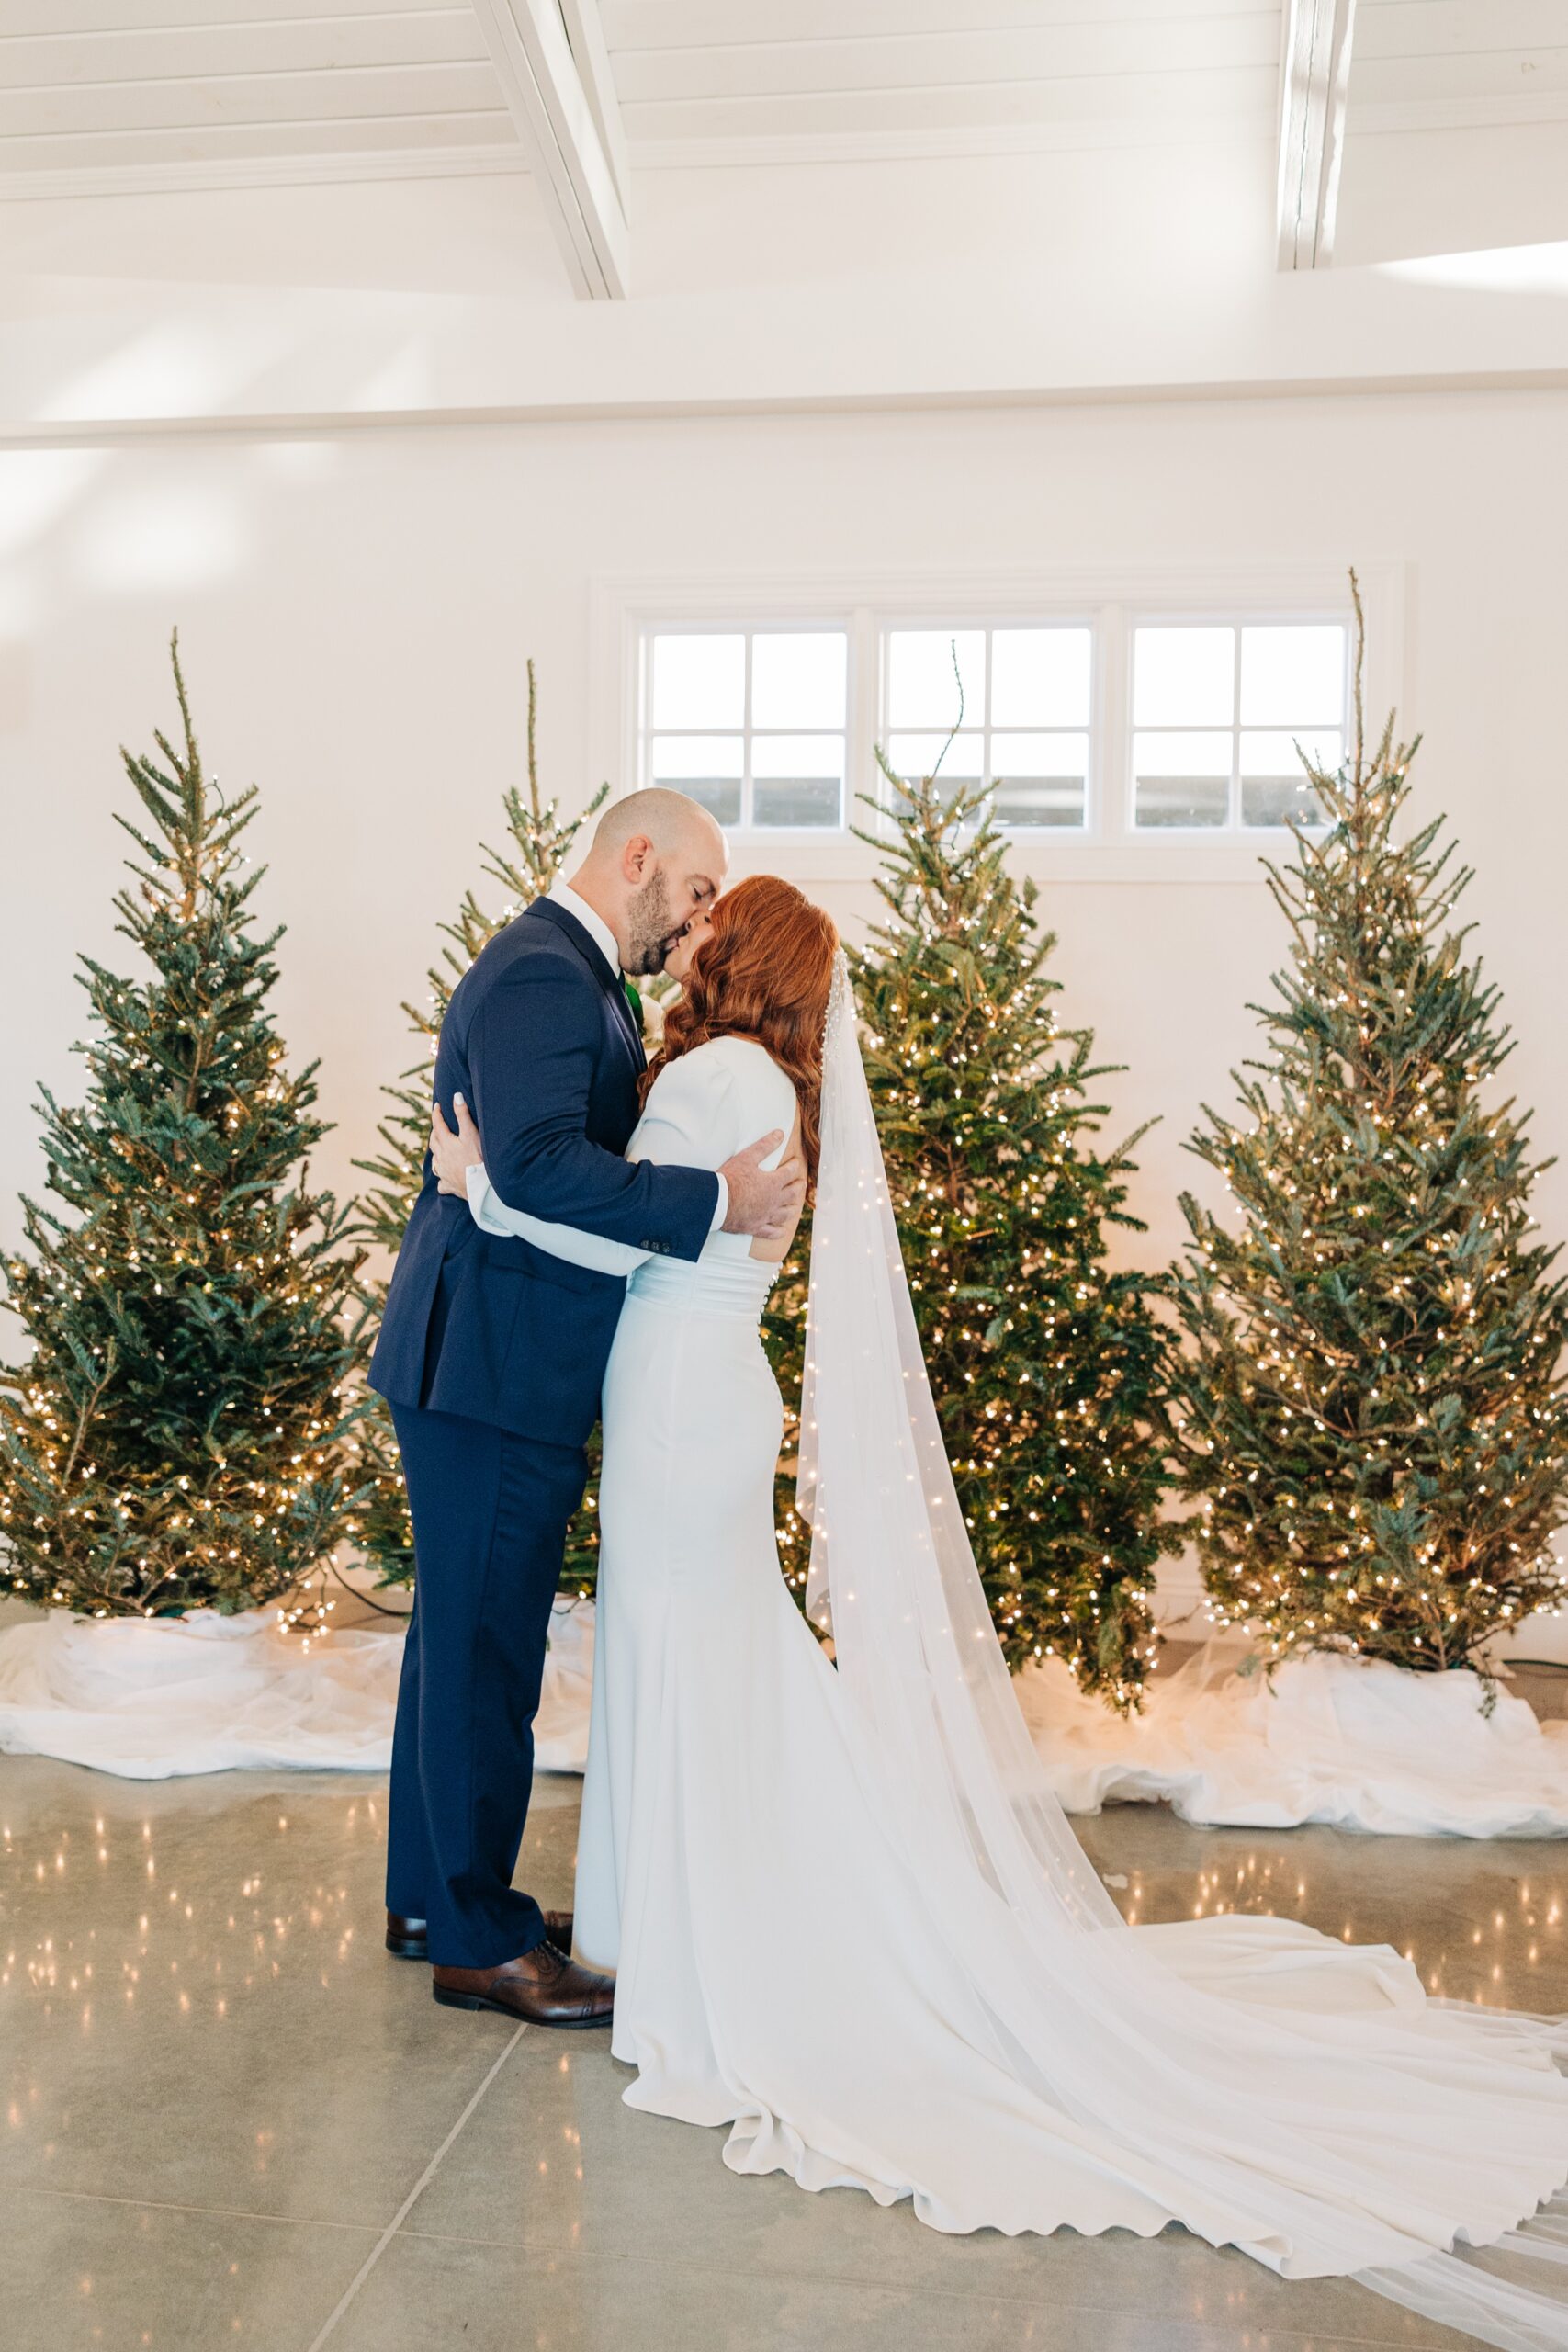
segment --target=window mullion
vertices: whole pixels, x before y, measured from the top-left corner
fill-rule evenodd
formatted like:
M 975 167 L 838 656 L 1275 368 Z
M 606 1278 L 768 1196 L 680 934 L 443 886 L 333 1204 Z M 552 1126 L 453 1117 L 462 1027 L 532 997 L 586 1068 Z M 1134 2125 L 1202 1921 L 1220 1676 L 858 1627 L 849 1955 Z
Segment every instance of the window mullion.
M 1092 653 L 1089 772 L 1087 781 L 1086 831 L 1108 842 L 1126 839 L 1134 827 L 1133 763 L 1131 632 L 1124 606 L 1106 604 L 1097 614 Z
M 749 628 L 744 634 L 742 740 L 741 830 L 750 831 L 754 824 L 754 793 L 752 771 L 752 654 L 754 632 Z
M 886 837 L 886 795 L 881 771 L 875 757 L 875 745 L 886 740 L 886 691 L 883 629 L 871 607 L 856 606 L 850 620 L 850 666 L 846 708 L 845 825 L 862 821 L 881 839 Z M 874 806 L 859 818 L 856 807 L 862 793 L 872 797 Z
M 651 784 L 652 728 L 651 721 L 651 696 L 652 636 L 649 630 L 638 631 L 636 687 L 637 729 L 637 774 L 639 788 Z
M 1232 830 L 1239 830 L 1241 822 L 1240 699 L 1244 627 L 1238 622 L 1234 628 L 1232 745 L 1232 772 L 1228 795 L 1229 825 Z

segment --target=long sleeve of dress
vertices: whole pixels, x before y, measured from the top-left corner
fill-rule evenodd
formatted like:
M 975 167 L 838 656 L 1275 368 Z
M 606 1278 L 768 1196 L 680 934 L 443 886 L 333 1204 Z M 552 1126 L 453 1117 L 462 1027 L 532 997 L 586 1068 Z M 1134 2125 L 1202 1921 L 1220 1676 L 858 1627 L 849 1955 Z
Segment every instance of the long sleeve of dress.
M 482 1162 L 468 1168 L 466 1177 L 469 1210 L 481 1230 L 493 1235 L 523 1237 L 539 1249 L 565 1261 L 599 1272 L 628 1277 L 654 1253 L 633 1245 L 615 1241 L 570 1225 L 544 1220 L 507 1206 L 497 1195 Z

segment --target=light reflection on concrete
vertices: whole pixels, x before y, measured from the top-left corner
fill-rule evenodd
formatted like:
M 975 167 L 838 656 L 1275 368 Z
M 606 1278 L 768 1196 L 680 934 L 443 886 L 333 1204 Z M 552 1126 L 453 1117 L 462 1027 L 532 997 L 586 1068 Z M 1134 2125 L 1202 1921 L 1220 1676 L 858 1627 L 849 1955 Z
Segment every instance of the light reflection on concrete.
M 1268 2352 L 1269 2346 L 1461 2343 L 1339 2281 L 1293 2288 L 1174 2231 L 1156 2239 L 948 2240 L 851 2193 L 808 2198 L 783 2180 L 739 2180 L 723 2167 L 718 2136 L 631 2112 L 604 2034 L 562 2041 L 434 2007 L 423 1969 L 389 1961 L 379 1942 L 386 1792 L 378 1780 L 237 1774 L 137 1785 L 32 1758 L 0 1760 L 0 2192 L 8 2201 L 9 2267 L 21 2267 L 40 2347 L 139 2345 L 191 2352 L 234 2341 L 304 2352 L 446 2141 L 452 2142 L 333 2332 L 327 2352 L 463 2346 L 594 2352 L 694 2344 L 998 2352 L 1034 2343 L 1059 2352 Z M 1533 2009 L 1568 2008 L 1568 1851 L 1552 1847 L 1190 1828 L 1156 1807 L 1126 1806 L 1076 1826 L 1127 1917 L 1145 1921 L 1267 1909 L 1408 1952 L 1434 1992 Z M 546 1903 L 569 1899 L 580 1782 L 541 1779 L 519 1875 Z M 833 1945 L 830 1922 L 802 1931 L 803 1966 Z

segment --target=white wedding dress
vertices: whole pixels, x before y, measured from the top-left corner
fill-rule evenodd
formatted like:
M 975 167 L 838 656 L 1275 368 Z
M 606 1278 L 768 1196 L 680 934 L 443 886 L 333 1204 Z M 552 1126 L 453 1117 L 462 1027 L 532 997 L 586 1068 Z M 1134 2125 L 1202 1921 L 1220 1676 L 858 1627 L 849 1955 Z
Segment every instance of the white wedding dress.
M 469 1202 L 480 1224 L 630 1277 L 604 1390 L 597 1649 L 576 1892 L 578 1956 L 617 1973 L 612 2052 L 637 2070 L 627 2104 L 728 2132 L 724 2160 L 743 2174 L 784 2170 L 808 2190 L 852 2185 L 946 2232 L 1158 2231 L 1173 2220 L 1290 2278 L 1355 2274 L 1383 2293 L 1514 2352 L 1568 2345 L 1568 2320 L 1518 2256 L 1564 2261 L 1568 2227 L 1553 2199 L 1568 2177 L 1568 2087 L 1551 2062 L 1558 2025 L 1428 2001 L 1414 1969 L 1390 1947 L 1349 1948 L 1291 1920 L 1240 1916 L 1127 1928 L 1044 1787 L 996 1647 L 929 1407 L 843 980 L 828 1063 L 804 1420 L 818 1594 L 829 1569 L 838 1666 L 797 1611 L 780 1577 L 773 1518 L 782 1406 L 757 1326 L 775 1269 L 752 1259 L 746 1238 L 715 1234 L 695 1264 L 642 1254 L 512 1213 L 472 1170 Z M 629 1154 L 712 1168 L 795 1113 L 791 1083 L 756 1044 L 726 1038 L 664 1067 Z M 1502 2241 L 1488 2270 L 1451 2248 Z

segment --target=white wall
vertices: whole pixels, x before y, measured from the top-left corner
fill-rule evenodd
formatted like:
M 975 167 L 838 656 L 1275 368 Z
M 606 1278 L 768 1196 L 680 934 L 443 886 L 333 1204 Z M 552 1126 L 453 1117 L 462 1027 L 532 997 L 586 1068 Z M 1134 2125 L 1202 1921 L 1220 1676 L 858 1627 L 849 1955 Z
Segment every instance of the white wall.
M 1496 391 L 1161 406 L 565 424 L 353 429 L 321 440 L 224 438 L 0 452 L 0 1244 L 16 1239 L 15 1193 L 41 1172 L 28 1105 L 39 1080 L 70 1097 L 78 1090 L 76 952 L 118 956 L 108 909 L 121 848 L 110 813 L 128 805 L 115 745 L 142 746 L 171 714 L 164 641 L 177 620 L 206 752 L 222 778 L 262 785 L 263 913 L 288 922 L 277 1011 L 294 1058 L 320 1054 L 326 1111 L 338 1124 L 316 1172 L 342 1187 L 373 1136 L 378 1088 L 406 1058 L 400 1000 L 419 989 L 440 921 L 472 877 L 503 786 L 521 775 L 525 656 L 538 663 L 545 775 L 570 803 L 592 788 L 590 583 L 610 572 L 953 569 L 1279 562 L 1405 567 L 1407 718 L 1427 735 L 1418 770 L 1425 806 L 1449 809 L 1478 873 L 1470 909 L 1521 1039 L 1511 1070 L 1544 1151 L 1568 1151 L 1568 1057 L 1562 1039 L 1561 877 L 1568 844 L 1561 687 L 1568 630 L 1568 394 Z M 1175 1193 L 1195 1172 L 1180 1146 L 1202 1099 L 1228 1101 L 1227 1070 L 1255 1035 L 1244 1001 L 1260 993 L 1281 944 L 1279 921 L 1258 881 L 1171 881 L 1151 852 L 1148 878 L 1053 884 L 1043 911 L 1059 932 L 1064 1016 L 1095 1024 L 1105 1057 L 1130 1066 L 1112 1086 L 1117 1130 L 1156 1114 L 1134 1198 L 1151 1230 L 1131 1253 L 1154 1264 L 1179 1241 Z M 1547 1231 L 1568 1237 L 1568 1165 L 1540 1186 Z M 818 895 L 852 925 L 869 904 L 863 887 L 822 883 Z

